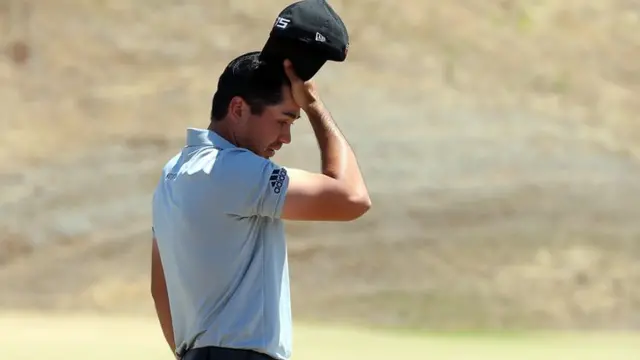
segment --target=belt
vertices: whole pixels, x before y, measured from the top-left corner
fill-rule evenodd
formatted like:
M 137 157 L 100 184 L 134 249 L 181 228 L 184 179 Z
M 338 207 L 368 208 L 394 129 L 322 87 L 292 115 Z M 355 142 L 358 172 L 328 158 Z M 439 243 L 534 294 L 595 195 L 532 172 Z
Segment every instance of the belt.
M 209 346 L 204 347 L 194 348 L 188 350 L 180 360 L 274 360 L 272 357 L 255 351 L 243 349 L 237 349 Z

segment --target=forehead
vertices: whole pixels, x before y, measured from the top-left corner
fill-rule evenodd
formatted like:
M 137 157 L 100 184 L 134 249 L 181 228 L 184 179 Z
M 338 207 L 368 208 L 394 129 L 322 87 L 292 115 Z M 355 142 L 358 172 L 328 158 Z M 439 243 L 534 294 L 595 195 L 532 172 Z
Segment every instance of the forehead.
M 286 106 L 293 107 L 297 108 L 298 107 L 293 98 L 291 87 L 287 85 L 283 85 L 282 88 L 282 100 L 281 105 Z
M 282 100 L 280 103 L 269 106 L 266 107 L 265 112 L 272 116 L 283 117 L 283 116 L 288 117 L 295 119 L 300 117 L 300 107 L 296 103 L 292 95 L 291 89 L 289 86 L 283 85 L 282 94 Z

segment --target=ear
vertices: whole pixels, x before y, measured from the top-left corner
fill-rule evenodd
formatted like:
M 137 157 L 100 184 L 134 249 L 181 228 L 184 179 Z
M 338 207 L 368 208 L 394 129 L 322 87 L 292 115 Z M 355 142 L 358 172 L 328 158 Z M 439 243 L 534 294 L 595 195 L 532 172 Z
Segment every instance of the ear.
M 229 104 L 228 113 L 229 117 L 235 122 L 242 120 L 246 117 L 249 111 L 248 105 L 246 103 L 240 96 L 236 96 L 231 99 Z

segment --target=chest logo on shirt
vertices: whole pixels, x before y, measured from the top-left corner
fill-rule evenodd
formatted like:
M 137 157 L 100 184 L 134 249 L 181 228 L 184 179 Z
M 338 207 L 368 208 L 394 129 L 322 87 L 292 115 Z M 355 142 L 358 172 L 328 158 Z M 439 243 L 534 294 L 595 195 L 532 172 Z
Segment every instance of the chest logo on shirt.
M 271 186 L 275 194 L 279 194 L 281 192 L 284 181 L 286 178 L 287 174 L 285 169 L 283 168 L 279 168 L 281 169 L 274 169 L 269 179 L 270 183 Z

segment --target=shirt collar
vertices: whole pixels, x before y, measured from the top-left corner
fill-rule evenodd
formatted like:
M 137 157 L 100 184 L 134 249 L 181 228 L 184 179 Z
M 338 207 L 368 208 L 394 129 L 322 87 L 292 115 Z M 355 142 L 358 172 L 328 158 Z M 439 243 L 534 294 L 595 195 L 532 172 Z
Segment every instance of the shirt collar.
M 207 129 L 189 128 L 187 130 L 187 137 L 186 146 L 213 146 L 221 149 L 234 148 L 237 147 L 228 141 L 216 133 Z

